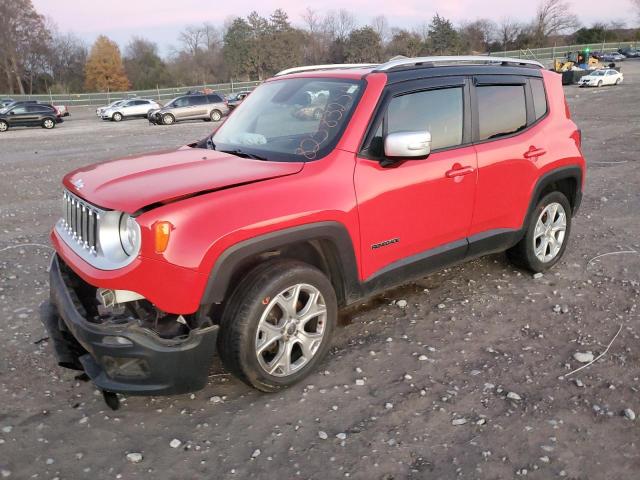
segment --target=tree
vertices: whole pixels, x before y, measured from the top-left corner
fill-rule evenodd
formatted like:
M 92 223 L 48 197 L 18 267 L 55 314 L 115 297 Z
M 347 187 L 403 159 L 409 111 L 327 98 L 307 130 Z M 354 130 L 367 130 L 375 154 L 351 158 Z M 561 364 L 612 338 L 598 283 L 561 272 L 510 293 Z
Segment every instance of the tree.
M 225 33 L 223 41 L 223 51 L 224 59 L 232 78 L 248 77 L 251 73 L 251 63 L 249 57 L 251 48 L 252 36 L 251 26 L 242 18 L 235 18 Z
M 523 29 L 522 25 L 507 17 L 502 19 L 498 27 L 498 31 L 497 36 L 503 50 L 510 50 L 516 48 L 517 41 Z
M 2 77 L 5 88 L 11 93 L 18 92 L 24 95 L 25 91 L 23 82 L 26 78 L 32 85 L 35 75 L 42 73 L 46 66 L 44 59 L 47 53 L 51 35 L 45 24 L 44 18 L 36 12 L 30 0 L 2 0 L 0 4 L 0 55 L 0 70 L 4 73 Z
M 173 83 L 165 62 L 158 56 L 158 48 L 156 44 L 152 42 L 139 37 L 134 37 L 125 49 L 124 65 L 127 76 L 130 81 L 133 88 L 139 90 L 151 89 L 159 86 L 166 87 Z
M 638 21 L 640 22 L 640 0 L 630 0 L 632 5 L 632 8 L 635 10 Z
M 392 33 L 391 39 L 386 48 L 387 56 L 389 58 L 399 55 L 402 55 L 408 57 L 415 57 L 421 55 L 425 49 L 425 45 L 421 38 L 417 33 L 402 29 L 394 29 Z
M 88 50 L 86 44 L 80 39 L 71 33 L 62 35 L 56 31 L 53 35 L 50 51 L 49 63 L 53 82 L 52 90 L 59 92 L 78 92 L 82 90 L 84 82 L 84 67 L 86 62 Z
M 303 62 L 304 52 L 303 46 L 305 39 L 304 33 L 291 25 L 287 13 L 280 9 L 276 9 L 269 18 L 268 27 L 266 38 L 267 61 L 265 63 L 265 67 L 269 73 L 275 73 L 286 68 L 298 65 Z
M 451 54 L 457 53 L 459 48 L 459 37 L 451 22 L 443 17 L 436 13 L 428 27 L 428 35 L 429 49 L 438 55 Z
M 496 36 L 497 30 L 496 24 L 490 20 L 486 19 L 479 19 L 472 22 L 463 24 L 461 27 L 459 32 L 462 51 L 473 52 L 483 53 L 489 51 L 489 46 Z
M 380 36 L 372 27 L 367 26 L 352 31 L 347 40 L 345 50 L 346 61 L 350 63 L 374 63 L 381 61 L 382 51 L 382 46 Z
M 536 44 L 540 46 L 544 45 L 547 38 L 551 36 L 561 34 L 579 25 L 578 17 L 571 12 L 570 5 L 563 0 L 544 0 L 539 4 L 533 26 L 533 38 Z
M 101 35 L 97 39 L 91 49 L 85 68 L 85 89 L 89 91 L 122 91 L 129 89 L 129 81 L 126 75 L 122 61 L 120 50 L 116 43 L 105 36 Z
M 386 44 L 389 39 L 390 28 L 389 27 L 389 23 L 387 19 L 384 15 L 379 15 L 373 18 L 370 25 L 373 29 L 379 36 L 383 44 Z

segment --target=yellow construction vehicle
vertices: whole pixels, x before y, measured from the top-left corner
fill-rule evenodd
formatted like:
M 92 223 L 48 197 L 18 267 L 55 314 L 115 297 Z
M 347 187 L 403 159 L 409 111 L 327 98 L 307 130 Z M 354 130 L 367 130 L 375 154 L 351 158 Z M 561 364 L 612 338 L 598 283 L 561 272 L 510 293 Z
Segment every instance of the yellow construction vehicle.
M 582 51 L 568 52 L 564 59 L 554 59 L 554 71 L 560 73 L 570 71 L 575 66 L 584 70 L 592 70 L 600 68 L 603 66 L 598 59 L 590 54 L 590 49 L 580 50 Z

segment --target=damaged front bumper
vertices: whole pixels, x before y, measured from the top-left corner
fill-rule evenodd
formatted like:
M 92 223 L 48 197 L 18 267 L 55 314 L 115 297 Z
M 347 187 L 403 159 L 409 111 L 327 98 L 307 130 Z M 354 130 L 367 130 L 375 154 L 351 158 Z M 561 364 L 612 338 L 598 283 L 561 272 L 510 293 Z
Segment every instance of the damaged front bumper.
M 42 307 L 43 322 L 48 329 L 60 366 L 84 370 L 97 386 L 104 391 L 143 395 L 165 395 L 187 393 L 204 387 L 215 349 L 218 326 L 212 326 L 191 330 L 188 335 L 173 339 L 162 338 L 156 333 L 133 322 L 110 324 L 92 323 L 81 314 L 85 311 L 76 293 L 67 283 L 60 259 L 55 255 L 52 260 L 50 271 L 51 302 Z

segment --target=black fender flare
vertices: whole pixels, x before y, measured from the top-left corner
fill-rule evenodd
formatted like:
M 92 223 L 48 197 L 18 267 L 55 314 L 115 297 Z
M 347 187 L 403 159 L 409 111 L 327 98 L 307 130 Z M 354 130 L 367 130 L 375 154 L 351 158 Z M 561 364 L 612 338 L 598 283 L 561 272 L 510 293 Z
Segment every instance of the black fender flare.
M 567 199 L 573 204 L 572 215 L 575 215 L 581 203 L 582 197 L 582 184 L 583 170 L 577 165 L 571 165 L 551 170 L 538 179 L 530 199 L 530 203 L 523 223 L 522 230 L 524 233 L 529 224 L 531 216 L 536 206 L 542 192 L 546 187 L 555 182 L 568 179 L 573 179 L 576 183 L 575 199 Z
M 317 241 L 327 241 L 334 247 L 335 261 L 338 272 L 342 292 L 336 292 L 339 298 L 349 299 L 359 289 L 358 270 L 353 242 L 345 226 L 339 222 L 327 221 L 301 225 L 276 231 L 243 241 L 226 249 L 217 259 L 211 271 L 200 304 L 207 305 L 223 302 L 234 274 L 243 261 L 259 254 L 302 242 Z

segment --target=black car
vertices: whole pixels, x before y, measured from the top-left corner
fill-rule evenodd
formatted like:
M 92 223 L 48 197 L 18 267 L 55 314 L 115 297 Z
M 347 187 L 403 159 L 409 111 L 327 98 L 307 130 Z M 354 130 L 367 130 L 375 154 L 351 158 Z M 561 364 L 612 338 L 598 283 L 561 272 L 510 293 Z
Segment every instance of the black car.
M 54 128 L 56 124 L 63 121 L 54 107 L 46 104 L 30 103 L 16 102 L 0 110 L 0 132 L 4 132 L 11 127 L 22 126 L 39 126 L 46 129 L 50 129 Z
M 251 92 L 252 91 L 242 91 L 237 93 L 233 94 L 228 97 L 228 105 L 229 109 L 233 109 L 237 107 Z

